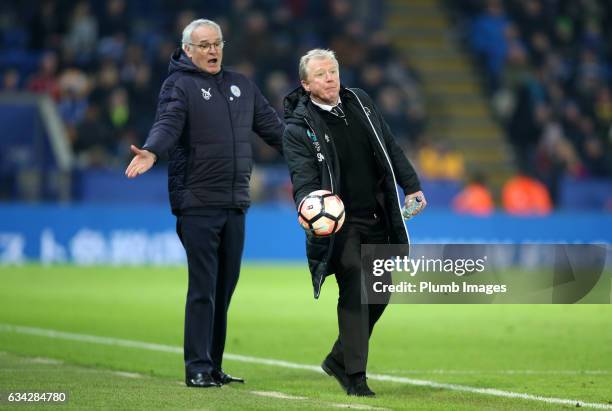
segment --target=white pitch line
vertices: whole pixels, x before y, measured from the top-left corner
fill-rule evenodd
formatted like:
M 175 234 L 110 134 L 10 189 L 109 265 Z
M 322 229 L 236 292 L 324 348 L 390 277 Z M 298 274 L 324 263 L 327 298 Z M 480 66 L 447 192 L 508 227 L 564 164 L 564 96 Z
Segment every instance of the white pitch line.
M 131 372 L 119 371 L 111 371 L 112 374 L 123 377 L 128 378 L 138 379 L 144 377 L 140 374 Z
M 311 400 L 307 397 L 297 396 L 275 391 L 250 391 L 250 393 L 259 396 L 273 398 L 277 399 L 294 400 Z M 325 402 L 321 404 L 327 407 L 340 408 L 349 408 L 361 410 L 373 410 L 384 411 L 388 409 L 384 408 L 376 407 L 363 404 L 347 403 L 329 403 Z
M 598 409 L 612 409 L 612 404 L 596 403 L 589 403 L 578 400 L 557 398 L 553 397 L 547 397 L 488 388 L 482 388 L 459 385 L 455 384 L 439 383 L 434 381 L 420 380 L 408 378 L 377 374 L 369 374 L 368 377 L 374 380 L 402 383 L 419 386 L 424 386 L 449 390 L 481 394 L 509 398 L 516 398 L 543 402 L 551 404 L 568 405 L 578 407 L 586 407 Z
M 106 369 L 102 370 L 96 369 L 90 369 L 83 367 L 83 369 L 89 372 L 98 373 L 105 373 L 107 372 L 121 377 L 138 379 L 136 378 L 145 378 L 142 374 L 132 372 L 122 371 L 118 371 Z M 65 361 L 50 358 L 42 357 L 31 357 L 27 358 L 23 358 L 22 361 L 29 363 L 41 364 L 48 365 L 63 365 Z M 0 351 L 0 355 L 7 354 Z
M 583 402 L 579 400 L 548 397 L 495 389 L 474 387 L 455 384 L 440 383 L 432 381 L 380 374 L 368 374 L 369 378 L 374 380 L 429 387 L 461 392 L 466 392 L 508 398 L 515 398 L 542 402 L 550 404 L 567 405 L 579 407 L 585 407 L 597 409 L 612 410 L 612 404 Z M 182 348 L 173 346 L 115 338 L 65 332 L 31 327 L 0 324 L 0 332 L 9 332 L 75 341 L 148 350 L 160 352 L 175 353 L 183 353 Z M 236 361 L 311 371 L 323 373 L 319 366 L 294 363 L 286 361 L 246 356 L 226 353 L 223 358 Z
M 612 374 L 612 372 L 607 370 L 531 370 L 527 369 L 523 370 L 466 370 L 426 369 L 420 370 L 416 369 L 414 370 L 390 370 L 388 371 L 397 374 L 420 375 L 425 374 L 448 375 L 607 375 Z
M 44 364 L 53 365 L 58 365 L 63 364 L 63 361 L 54 359 L 38 357 L 32 357 L 34 358 L 29 358 L 24 361 L 26 361 L 32 363 Z
M 98 344 L 142 349 L 161 352 L 178 353 L 184 352 L 181 348 L 167 345 L 128 340 L 115 338 L 73 333 L 25 326 L 18 326 L 6 324 L 0 324 L 0 331 L 11 332 L 22 334 L 34 335 L 52 338 L 69 340 L 83 342 L 88 342 Z
M 365 410 L 369 410 L 388 411 L 388 409 L 366 405 L 361 404 L 357 404 L 351 403 L 352 404 L 336 403 L 325 403 L 324 405 L 328 405 L 335 408 Z
M 279 392 L 273 391 L 250 391 L 250 393 L 259 396 L 279 399 L 296 400 L 306 400 L 309 398 L 300 396 L 295 396 Z

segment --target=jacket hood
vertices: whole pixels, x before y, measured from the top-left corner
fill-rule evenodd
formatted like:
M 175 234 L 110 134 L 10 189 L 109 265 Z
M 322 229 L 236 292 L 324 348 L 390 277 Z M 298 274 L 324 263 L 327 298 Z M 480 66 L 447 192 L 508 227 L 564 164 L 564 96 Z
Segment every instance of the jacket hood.
M 305 117 L 307 112 L 306 105 L 309 99 L 309 95 L 302 86 L 299 86 L 289 93 L 284 99 L 283 105 L 284 107 L 284 117 L 286 122 L 289 123 L 301 122 L 303 117 Z
M 197 73 L 201 74 L 205 76 L 216 76 L 223 73 L 223 66 L 218 74 L 213 75 L 202 70 L 195 66 L 191 60 L 179 46 L 173 53 L 171 57 L 168 69 L 168 73 L 169 75 L 179 71 L 184 72 L 188 72 Z
M 284 118 L 287 123 L 298 123 L 303 121 L 302 118 L 307 117 L 307 104 L 310 99 L 309 93 L 301 86 L 299 86 L 288 94 L 284 99 Z M 351 94 L 344 86 L 340 85 L 340 95 L 341 99 L 351 99 Z

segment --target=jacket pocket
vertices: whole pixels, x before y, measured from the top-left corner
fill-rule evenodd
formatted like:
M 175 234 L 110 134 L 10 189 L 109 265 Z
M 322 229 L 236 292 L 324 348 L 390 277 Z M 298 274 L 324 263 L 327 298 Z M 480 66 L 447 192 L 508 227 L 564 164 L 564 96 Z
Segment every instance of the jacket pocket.
M 195 159 L 195 155 L 196 153 L 195 148 L 190 148 L 185 169 L 184 177 L 183 182 L 186 185 L 190 176 L 191 176 Z

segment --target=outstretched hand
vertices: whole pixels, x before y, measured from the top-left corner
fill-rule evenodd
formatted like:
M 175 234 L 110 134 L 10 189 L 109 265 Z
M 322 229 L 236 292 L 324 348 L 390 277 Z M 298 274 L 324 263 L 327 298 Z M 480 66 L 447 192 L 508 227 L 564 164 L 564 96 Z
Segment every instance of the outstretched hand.
M 411 216 L 415 216 L 421 212 L 426 206 L 427 202 L 424 195 L 422 191 L 418 191 L 416 192 L 405 196 L 405 207 L 408 207 L 412 201 L 412 199 L 414 199 L 418 197 L 420 198 L 419 206 L 412 212 Z
M 128 178 L 134 178 L 148 171 L 154 164 L 157 158 L 155 154 L 147 150 L 140 149 L 131 144 L 130 149 L 134 155 L 134 157 L 126 169 L 125 174 Z

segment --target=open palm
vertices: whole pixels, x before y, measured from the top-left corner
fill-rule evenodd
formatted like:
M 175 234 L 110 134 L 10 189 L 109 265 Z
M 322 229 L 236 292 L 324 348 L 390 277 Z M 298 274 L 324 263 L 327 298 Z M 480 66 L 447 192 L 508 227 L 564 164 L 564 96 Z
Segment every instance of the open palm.
M 126 169 L 125 173 L 128 178 L 134 178 L 148 171 L 154 164 L 156 160 L 156 155 L 148 150 L 140 149 L 131 144 L 130 149 L 134 155 L 132 160 Z

